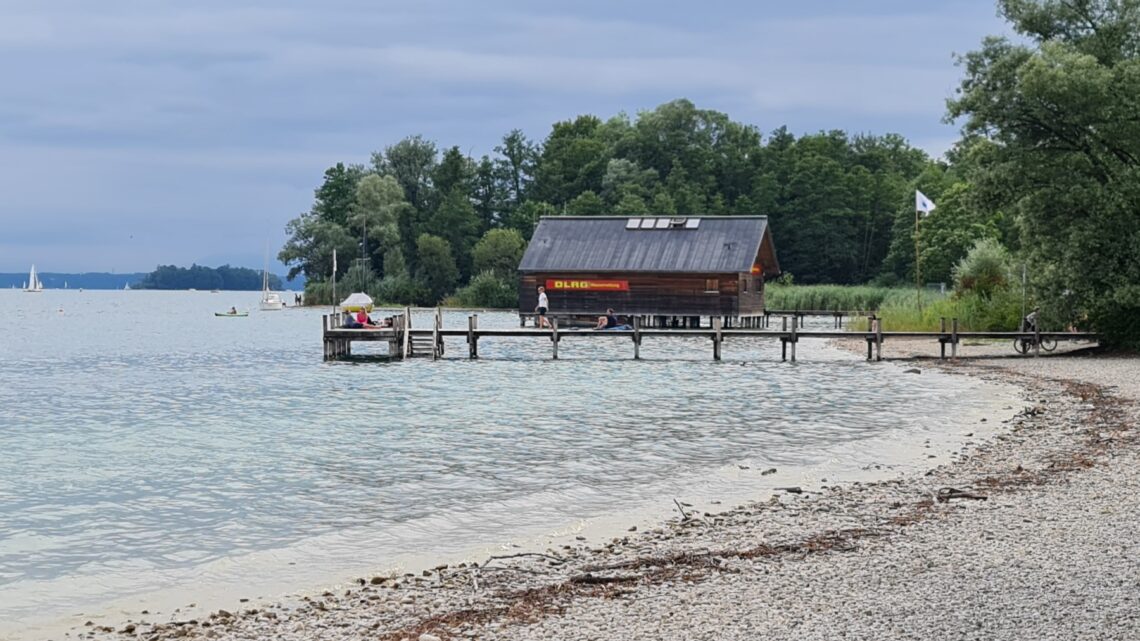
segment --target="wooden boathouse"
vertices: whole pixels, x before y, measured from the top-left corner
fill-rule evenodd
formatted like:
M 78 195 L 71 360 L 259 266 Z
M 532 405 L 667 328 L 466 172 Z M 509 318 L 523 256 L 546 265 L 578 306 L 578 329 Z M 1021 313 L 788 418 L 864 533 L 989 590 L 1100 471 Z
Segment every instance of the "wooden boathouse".
M 760 327 L 764 313 L 764 280 L 781 273 L 766 216 L 744 215 L 737 216 L 639 217 L 590 216 L 542 217 L 519 265 L 520 313 L 524 318 L 534 312 L 538 286 L 545 286 L 552 317 L 597 316 L 612 307 L 617 315 L 640 318 L 646 327 L 701 327 L 704 319 L 719 318 L 725 327 Z

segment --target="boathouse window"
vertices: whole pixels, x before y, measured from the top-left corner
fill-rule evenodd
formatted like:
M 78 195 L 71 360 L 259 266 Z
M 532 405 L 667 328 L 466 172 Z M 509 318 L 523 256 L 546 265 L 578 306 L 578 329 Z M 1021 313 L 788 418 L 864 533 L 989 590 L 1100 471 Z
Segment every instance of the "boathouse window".
M 747 293 L 749 289 L 749 278 L 744 278 L 742 281 L 742 291 L 743 293 Z
M 705 284 L 705 289 L 706 293 L 712 293 L 719 292 L 719 279 L 706 279 Z

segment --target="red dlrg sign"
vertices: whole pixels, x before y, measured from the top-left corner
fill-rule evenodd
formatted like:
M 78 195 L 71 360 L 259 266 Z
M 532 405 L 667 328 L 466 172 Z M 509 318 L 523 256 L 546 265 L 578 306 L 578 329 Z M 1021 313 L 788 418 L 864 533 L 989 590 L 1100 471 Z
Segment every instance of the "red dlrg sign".
M 548 279 L 546 282 L 546 289 L 552 291 L 629 291 L 629 286 L 628 281 L 620 280 L 597 280 L 575 279 Z

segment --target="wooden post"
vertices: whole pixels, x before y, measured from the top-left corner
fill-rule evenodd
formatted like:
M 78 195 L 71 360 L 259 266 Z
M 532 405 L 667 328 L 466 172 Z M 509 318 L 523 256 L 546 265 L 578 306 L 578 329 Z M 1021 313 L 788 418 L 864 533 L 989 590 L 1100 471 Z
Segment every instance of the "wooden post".
M 640 360 L 640 345 L 641 341 L 640 318 L 635 316 L 632 320 L 633 322 L 633 329 L 634 333 L 633 337 L 634 347 L 634 356 L 635 360 Z
M 433 321 L 432 340 L 432 360 L 436 360 L 440 357 L 439 341 L 441 340 L 439 334 L 441 322 L 441 311 L 439 307 L 437 307 L 435 317 Z
M 951 324 L 952 329 L 951 342 L 951 358 L 956 360 L 956 356 L 958 341 L 958 318 L 954 317 Z
M 782 335 L 781 334 L 782 361 L 787 361 L 787 337 Z M 782 331 L 785 332 L 787 331 L 788 319 L 785 315 L 782 319 Z
M 882 343 L 882 319 L 876 318 L 874 322 L 875 326 L 876 346 L 876 361 L 881 361 L 882 359 L 881 351 Z
M 411 354 L 411 343 L 410 339 L 411 323 L 410 307 L 405 307 L 403 323 L 403 341 L 402 358 L 408 358 Z
M 713 358 L 717 361 L 721 360 L 722 323 L 723 322 L 721 317 L 717 316 L 712 319 L 714 333 L 713 340 Z
M 1040 338 L 1039 319 L 1034 322 L 1034 356 L 1039 358 L 1040 352 L 1040 345 L 1041 343 Z
M 939 338 L 940 344 L 940 360 L 945 360 L 946 356 L 946 318 L 944 317 L 940 317 L 940 334 Z
M 551 337 L 553 345 L 553 359 L 558 360 L 558 346 L 559 340 L 558 333 L 557 318 L 551 318 Z
M 796 349 L 798 340 L 796 323 L 793 323 L 792 331 L 791 336 L 791 345 L 790 350 L 791 362 L 794 363 L 796 362 Z M 802 323 L 802 316 L 801 321 Z
M 477 342 L 477 338 L 475 333 L 477 326 L 477 314 L 471 314 L 468 319 L 468 333 L 467 340 L 469 347 L 469 359 L 478 359 Z
M 519 315 L 520 321 L 520 328 L 525 328 L 526 322 L 526 317 L 523 312 L 520 311 Z

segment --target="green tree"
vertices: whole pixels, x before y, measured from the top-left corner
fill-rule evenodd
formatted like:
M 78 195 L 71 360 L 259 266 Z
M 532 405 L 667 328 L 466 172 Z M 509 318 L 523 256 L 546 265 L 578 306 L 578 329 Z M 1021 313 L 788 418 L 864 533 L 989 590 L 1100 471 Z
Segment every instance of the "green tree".
M 982 199 L 1007 207 L 1016 216 L 1023 253 L 1028 260 L 1035 290 L 1047 316 L 1057 324 L 1070 320 L 1062 315 L 1084 317 L 1118 344 L 1140 345 L 1140 238 L 1140 94 L 1140 3 L 1133 0 L 1000 0 L 998 9 L 1021 37 L 1016 43 L 1004 38 L 987 38 L 979 50 L 966 54 L 960 61 L 966 73 L 957 98 L 949 103 L 949 116 L 963 121 L 963 136 L 977 165 L 976 184 Z
M 516 208 L 524 202 L 529 194 L 539 156 L 539 150 L 520 130 L 514 129 L 503 138 L 501 144 L 494 149 L 500 157 L 495 166 L 497 175 L 502 182 L 504 195 L 511 208 Z
M 489 272 L 502 279 L 511 279 L 515 277 L 520 262 L 526 247 L 526 242 L 518 231 L 513 229 L 495 229 L 487 232 L 476 244 L 473 250 L 474 273 Z
M 425 233 L 420 235 L 417 240 L 418 262 L 418 279 L 426 286 L 431 304 L 437 303 L 453 290 L 459 278 L 459 272 L 452 254 L 450 244 L 445 239 Z
M 464 191 L 455 187 L 443 200 L 425 227 L 425 231 L 448 241 L 463 279 L 469 278 L 471 272 L 471 249 L 479 233 L 480 223 L 474 207 Z
M 573 198 L 566 206 L 566 214 L 574 216 L 586 216 L 601 215 L 606 213 L 606 206 L 604 201 L 592 190 L 588 190 Z
M 536 172 L 535 189 L 539 198 L 558 206 L 568 203 L 572 199 L 587 190 L 596 193 L 601 190 L 601 183 L 611 152 L 603 137 L 602 121 L 594 116 L 580 116 L 573 121 L 560 122 L 555 124 L 544 145 Z
M 402 262 L 399 222 L 401 215 L 406 215 L 411 206 L 404 200 L 403 190 L 393 176 L 370 174 L 359 180 L 356 192 L 356 200 L 349 223 L 354 230 L 359 229 L 361 237 L 367 239 L 367 247 L 361 248 L 366 251 L 370 267 L 375 271 L 385 271 L 386 255 L 391 252 L 397 252 L 401 254 L 399 262 Z

